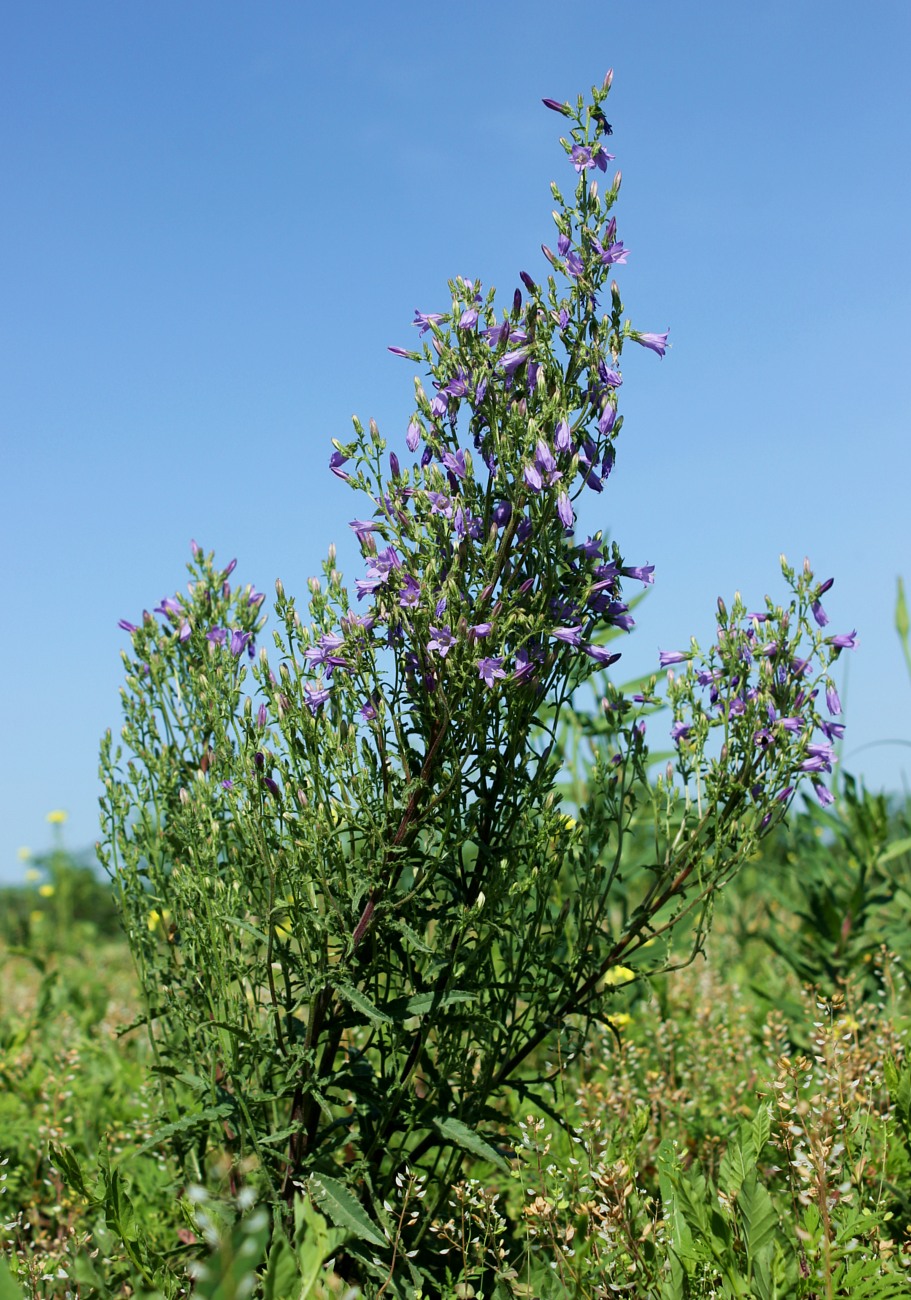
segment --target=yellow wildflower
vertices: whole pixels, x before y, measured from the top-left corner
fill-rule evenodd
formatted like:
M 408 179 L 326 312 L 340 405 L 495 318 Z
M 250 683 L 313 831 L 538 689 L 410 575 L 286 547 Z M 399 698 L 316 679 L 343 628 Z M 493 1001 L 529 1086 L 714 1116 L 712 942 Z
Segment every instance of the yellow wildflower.
M 26 882 L 32 884 L 41 879 L 41 871 L 30 867 L 25 873 L 25 878 Z
M 636 978 L 634 971 L 629 968 L 622 966 L 616 966 L 608 970 L 604 977 L 603 981 L 604 987 L 615 987 L 619 985 L 624 985 L 632 981 Z
M 17 856 L 18 860 L 25 862 L 29 861 L 32 856 L 32 852 L 30 848 L 26 846 L 22 846 L 17 851 Z
M 52 897 L 55 891 L 54 884 L 46 883 L 39 886 L 38 892 L 41 897 L 48 898 Z
M 37 925 L 43 922 L 45 918 L 44 912 L 40 910 L 35 910 L 30 913 L 29 920 L 31 925 Z
M 147 919 L 147 926 L 149 931 L 153 932 L 160 927 L 163 929 L 170 921 L 172 915 L 168 909 L 164 909 L 160 912 L 156 909 L 152 909 L 149 913 Z
M 65 810 L 57 809 L 48 813 L 46 818 L 47 822 L 53 825 L 61 825 L 66 822 L 68 818 L 68 814 Z
M 620 1029 L 629 1025 L 632 1021 L 632 1016 L 624 1011 L 607 1017 L 608 1022 L 614 1029 Z

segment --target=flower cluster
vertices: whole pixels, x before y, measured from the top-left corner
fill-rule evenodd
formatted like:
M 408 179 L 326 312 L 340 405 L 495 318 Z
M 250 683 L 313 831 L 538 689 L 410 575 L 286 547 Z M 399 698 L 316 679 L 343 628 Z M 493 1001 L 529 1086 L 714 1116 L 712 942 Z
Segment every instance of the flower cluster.
M 260 611 L 266 595 L 249 585 L 234 593 L 228 580 L 236 567 L 235 558 L 222 571 L 201 576 L 192 569 L 194 575 L 187 588 L 187 595 L 165 596 L 153 611 L 163 619 L 160 626 L 149 611 L 145 609 L 140 625 L 122 618 L 117 626 L 131 635 L 134 649 L 143 661 L 143 670 L 148 671 L 150 658 L 165 649 L 170 642 L 184 645 L 195 639 L 200 647 L 225 648 L 236 661 L 246 652 L 251 661 L 255 655 L 255 638 L 265 621 Z M 235 616 L 231 626 L 213 622 L 213 610 L 226 608 L 233 598 L 235 605 Z M 202 551 L 195 541 L 191 541 L 191 550 L 195 561 L 202 560 Z
M 612 131 L 599 105 L 611 85 L 609 77 L 591 105 L 557 110 L 575 123 L 569 137 L 561 142 L 577 178 L 572 204 L 554 187 L 557 253 L 541 246 L 554 272 L 541 284 L 525 271 L 507 309 L 497 311 L 496 295 L 471 278 L 451 281 L 449 311 L 414 311 L 421 350 L 391 347 L 393 354 L 428 364 L 429 383 L 415 381 L 416 402 L 403 441 L 415 461 L 409 466 L 390 452 L 372 420 L 366 432 L 357 420 L 352 443 L 334 442 L 330 471 L 372 500 L 370 516 L 351 520 L 367 568 L 354 587 L 367 612 L 353 625 L 346 607 L 337 626 L 316 626 L 305 656 L 313 667 L 325 670 L 324 692 L 332 670 L 346 670 L 372 698 L 360 716 L 376 717 L 373 685 L 361 670 L 383 645 L 394 648 L 412 694 L 434 692 L 442 681 L 461 691 L 472 680 L 488 691 L 533 688 L 539 696 L 570 670 L 577 676 L 612 663 L 619 657 L 602 643 L 607 634 L 634 626 L 620 587 L 625 576 L 651 583 L 653 566 L 630 566 L 600 536 L 575 543 L 576 501 L 585 490 L 601 494 L 614 465 L 623 343 L 629 338 L 664 355 L 668 336 L 637 332 L 623 321 L 619 287 L 611 283 L 604 315 L 597 316 L 609 273 L 629 258 L 611 211 L 620 187 L 620 173 L 602 194 L 588 173 L 604 172 L 612 158 L 600 138 Z
M 730 612 L 719 598 L 717 640 L 705 657 L 695 644 L 690 651 L 661 651 L 659 666 L 669 669 L 670 697 L 675 709 L 671 736 L 686 769 L 688 752 L 697 753 L 713 729 L 723 732 L 726 762 L 739 761 L 753 801 L 788 802 L 801 775 L 809 775 L 820 805 L 829 806 L 834 798 L 823 781 L 835 762 L 835 744 L 844 735 L 839 695 L 829 674 L 842 649 L 854 649 L 856 633 L 826 636 L 822 631 L 829 621 L 820 601 L 834 580 L 817 583 L 807 560 L 798 575 L 782 556 L 782 571 L 794 594 L 788 610 L 776 606 L 767 597 L 765 610 L 747 610 L 738 595 Z M 675 678 L 674 667 L 686 664 L 684 675 Z M 828 717 L 817 711 L 824 699 Z

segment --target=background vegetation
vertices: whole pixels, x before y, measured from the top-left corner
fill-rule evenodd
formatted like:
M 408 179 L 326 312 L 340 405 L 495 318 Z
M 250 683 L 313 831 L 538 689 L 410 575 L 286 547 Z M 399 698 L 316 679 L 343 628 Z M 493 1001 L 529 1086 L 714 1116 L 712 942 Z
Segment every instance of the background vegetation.
M 872 794 L 845 776 L 835 808 L 806 807 L 775 833 L 717 904 L 712 928 L 695 963 L 645 984 L 615 972 L 603 993 L 599 1028 L 583 1051 L 569 1029 L 553 1059 L 540 1059 L 541 1106 L 516 1096 L 503 1114 L 503 1131 L 521 1134 L 502 1162 L 475 1160 L 433 1228 L 439 1254 L 449 1260 L 450 1295 L 906 1296 L 911 1275 L 911 1069 L 908 1063 L 911 857 L 911 802 Z M 186 1186 L 165 1141 L 149 1141 L 161 1125 L 152 1047 L 135 1023 L 141 1012 L 137 984 L 106 885 L 61 845 L 26 865 L 27 881 L 4 895 L 0 949 L 0 1117 L 5 1273 L 0 1273 L 0 1296 L 212 1296 L 356 1296 L 331 1269 L 341 1244 L 363 1230 L 354 1205 L 299 1200 L 296 1237 L 266 1251 L 271 1225 L 255 1203 L 255 1170 L 233 1167 L 215 1143 L 204 1151 L 205 1186 Z M 389 1220 L 404 1226 L 422 1192 L 419 1174 L 400 1179 Z M 167 919 L 151 911 L 148 928 L 167 943 Z M 400 1259 L 384 1291 L 395 1294 L 408 1270 Z

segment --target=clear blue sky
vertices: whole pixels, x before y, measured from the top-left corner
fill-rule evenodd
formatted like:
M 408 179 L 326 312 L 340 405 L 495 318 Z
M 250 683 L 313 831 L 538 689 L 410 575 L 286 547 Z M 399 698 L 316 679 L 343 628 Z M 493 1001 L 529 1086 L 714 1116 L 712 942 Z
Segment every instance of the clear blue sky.
M 30 3 L 6 6 L 0 25 L 0 435 L 2 442 L 5 678 L 0 877 L 17 878 L 16 847 L 49 845 L 48 810 L 68 809 L 67 843 L 77 849 L 97 837 L 97 737 L 118 719 L 120 617 L 134 618 L 183 583 L 191 535 L 225 560 L 239 556 L 238 579 L 300 592 L 334 538 L 350 581 L 360 572 L 346 527 L 356 501 L 326 470 L 330 437 L 346 437 L 354 411 L 400 444 L 412 405 L 412 368 L 385 348 L 413 342 L 412 312 L 447 306 L 446 279 L 460 273 L 511 294 L 520 270 L 543 273 L 540 241 L 551 239 L 549 180 L 567 180 L 558 119 L 539 104 L 541 96 L 571 97 L 616 68 L 609 114 L 624 185 L 616 216 L 632 257 L 621 271 L 625 304 L 638 329 L 672 331 L 669 356 L 626 350 L 621 409 L 626 416 L 615 474 L 583 523 L 609 530 L 630 562 L 656 564 L 656 582 L 619 666 L 627 677 L 656 665 L 658 650 L 710 635 L 715 597 L 780 592 L 779 552 L 837 578 L 827 602 L 834 630 L 860 633 L 847 680 L 846 768 L 896 791 L 911 778 L 911 748 L 871 743 L 911 738 L 911 690 L 892 625 L 896 574 L 911 578 L 908 334 L 911 282 L 909 166 L 911 7 L 903 0 L 866 5 L 803 0 L 589 3 L 502 0 L 461 5 L 151 0 Z

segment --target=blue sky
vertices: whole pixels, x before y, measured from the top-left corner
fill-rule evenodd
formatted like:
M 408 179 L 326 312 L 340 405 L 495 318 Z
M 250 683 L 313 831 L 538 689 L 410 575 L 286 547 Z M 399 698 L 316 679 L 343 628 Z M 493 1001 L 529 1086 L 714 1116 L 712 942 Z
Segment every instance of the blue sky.
M 411 408 L 413 367 L 385 349 L 413 342 L 412 313 L 447 305 L 446 280 L 460 273 L 511 295 L 520 269 L 543 275 L 542 240 L 552 240 L 549 180 L 567 180 L 558 119 L 540 105 L 541 96 L 574 97 L 614 67 L 612 148 L 623 171 L 618 233 L 633 253 L 621 272 L 624 304 L 638 329 L 672 331 L 668 357 L 624 353 L 623 428 L 616 472 L 582 524 L 609 530 L 630 562 L 656 564 L 656 581 L 618 666 L 628 678 L 656 665 L 657 651 L 711 635 L 715 597 L 741 590 L 750 605 L 781 589 L 778 553 L 837 580 L 826 601 L 835 631 L 859 630 L 846 684 L 845 766 L 875 786 L 901 790 L 911 771 L 911 738 L 911 688 L 893 627 L 896 574 L 911 580 L 908 343 L 911 184 L 905 160 L 911 107 L 911 8 L 902 0 L 858 7 L 844 3 L 594 3 L 398 4 L 144 0 L 32 3 L 6 8 L 0 33 L 0 436 L 3 445 L 6 685 L 0 792 L 0 878 L 18 878 L 17 846 L 49 846 L 48 810 L 68 810 L 67 842 L 76 849 L 97 838 L 97 738 L 118 720 L 120 617 L 134 618 L 183 583 L 190 537 L 238 564 L 237 577 L 269 591 L 276 576 L 298 593 L 334 539 L 349 581 L 360 572 L 346 523 L 357 511 L 349 491 L 326 472 L 331 437 L 347 437 L 352 413 L 375 418 L 392 445 L 401 444 Z

